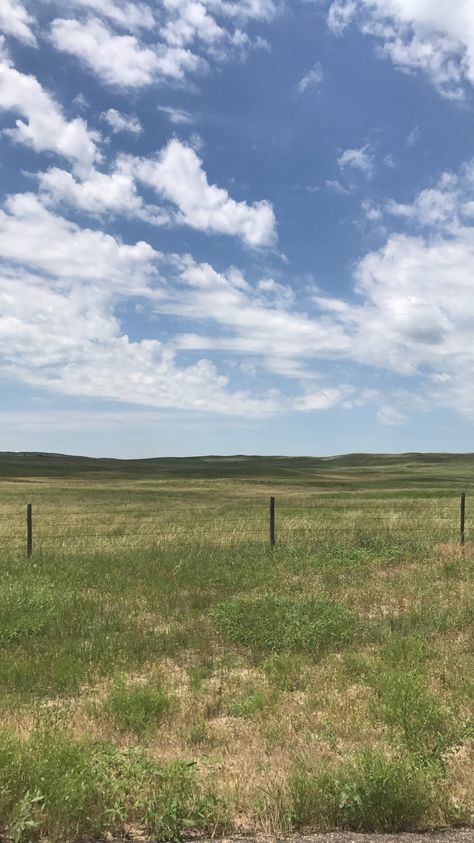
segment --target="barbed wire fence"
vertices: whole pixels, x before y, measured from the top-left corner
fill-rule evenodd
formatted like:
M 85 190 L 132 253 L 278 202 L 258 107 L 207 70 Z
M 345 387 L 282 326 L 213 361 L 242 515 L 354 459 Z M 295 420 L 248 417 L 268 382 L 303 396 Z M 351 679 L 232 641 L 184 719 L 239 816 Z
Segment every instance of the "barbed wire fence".
M 102 505 L 93 509 L 83 507 L 75 508 L 62 505 L 56 509 L 45 505 L 28 503 L 25 509 L 0 513 L 0 540 L 4 548 L 31 558 L 34 554 L 53 550 L 71 553 L 90 550 L 143 549 L 159 547 L 167 543 L 228 545 L 236 543 L 253 543 L 272 547 L 301 543 L 316 544 L 354 540 L 369 547 L 371 540 L 383 537 L 410 537 L 414 540 L 464 544 L 468 538 L 466 511 L 466 496 L 463 492 L 460 498 L 429 499 L 369 500 L 354 502 L 345 498 L 327 500 L 317 497 L 294 500 L 275 496 L 255 501 L 225 501 L 221 504 L 139 507 Z

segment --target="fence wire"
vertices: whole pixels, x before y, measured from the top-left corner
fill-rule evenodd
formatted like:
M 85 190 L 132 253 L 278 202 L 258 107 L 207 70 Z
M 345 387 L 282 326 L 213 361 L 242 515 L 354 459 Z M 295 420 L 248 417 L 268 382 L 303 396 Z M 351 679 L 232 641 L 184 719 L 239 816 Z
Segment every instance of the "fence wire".
M 93 508 L 83 506 L 73 507 L 35 504 L 32 508 L 29 542 L 26 509 L 11 508 L 0 511 L 0 546 L 6 551 L 18 552 L 23 548 L 35 552 L 87 552 L 126 549 L 152 549 L 167 544 L 188 544 L 226 546 L 241 543 L 268 544 L 271 538 L 268 497 L 254 500 L 228 500 L 218 503 L 186 505 L 181 501 L 174 506 L 140 506 L 140 502 L 119 506 L 102 504 Z M 383 540 L 446 543 L 470 540 L 467 521 L 461 536 L 459 499 L 440 499 L 406 498 L 395 500 L 379 499 L 327 498 L 319 497 L 276 498 L 274 540 L 277 545 L 306 543 L 312 546 L 334 542 L 352 542 L 364 547 Z

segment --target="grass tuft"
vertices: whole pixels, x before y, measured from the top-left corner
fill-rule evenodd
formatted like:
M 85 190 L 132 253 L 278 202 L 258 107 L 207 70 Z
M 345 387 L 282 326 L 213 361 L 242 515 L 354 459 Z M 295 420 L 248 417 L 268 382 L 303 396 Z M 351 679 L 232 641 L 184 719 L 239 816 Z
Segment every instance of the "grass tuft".
M 216 605 L 210 612 L 211 617 L 219 630 L 231 641 L 264 652 L 284 653 L 294 651 L 307 653 L 316 656 L 331 648 L 337 648 L 347 644 L 353 640 L 357 629 L 357 622 L 353 613 L 347 606 L 329 599 L 313 599 L 293 597 L 282 597 L 268 593 L 250 600 L 244 597 L 236 597 Z
M 130 687 L 119 685 L 113 688 L 97 712 L 111 722 L 115 728 L 141 735 L 152 731 L 161 725 L 164 718 L 173 707 L 173 700 L 160 688 L 150 684 L 143 684 Z

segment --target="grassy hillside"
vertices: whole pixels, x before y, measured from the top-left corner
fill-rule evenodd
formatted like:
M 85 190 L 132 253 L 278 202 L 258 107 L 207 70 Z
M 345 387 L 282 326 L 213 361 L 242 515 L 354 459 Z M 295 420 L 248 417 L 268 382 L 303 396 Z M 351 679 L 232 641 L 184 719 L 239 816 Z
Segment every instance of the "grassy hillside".
M 238 455 L 226 457 L 212 456 L 185 458 L 163 458 L 136 460 L 102 459 L 41 453 L 0 453 L 0 478 L 8 479 L 34 477 L 83 478 L 87 476 L 140 479 L 234 479 L 239 480 L 254 479 L 271 480 L 333 488 L 362 489 L 368 487 L 385 488 L 423 486 L 442 488 L 474 487 L 474 454 L 351 454 L 328 457 L 296 457 L 274 456 L 267 457 Z
M 244 457 L 118 461 L 51 455 L 1 454 L 0 471 L 0 837 L 10 835 L 18 841 L 99 839 L 109 834 L 176 842 L 190 831 L 205 834 L 264 832 L 279 835 L 310 828 L 390 831 L 474 823 L 474 549 L 469 534 L 474 455 L 350 455 L 328 458 Z M 467 546 L 459 547 L 459 490 L 468 492 Z M 33 502 L 33 558 L 25 558 L 25 503 Z M 276 547 L 268 544 L 268 496 L 276 496 Z

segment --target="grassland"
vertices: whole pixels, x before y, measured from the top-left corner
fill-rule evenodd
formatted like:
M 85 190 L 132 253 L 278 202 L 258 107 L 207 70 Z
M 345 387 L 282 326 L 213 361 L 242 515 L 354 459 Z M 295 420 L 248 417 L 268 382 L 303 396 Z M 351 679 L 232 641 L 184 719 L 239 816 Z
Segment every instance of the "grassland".
M 42 836 L 62 841 L 102 835 L 145 832 L 158 840 L 178 840 L 183 834 L 261 831 L 278 834 L 304 829 L 394 830 L 474 823 L 474 548 L 468 539 L 463 551 L 458 544 L 459 491 L 469 494 L 474 491 L 473 455 L 350 456 L 316 460 L 248 457 L 134 461 L 92 460 L 57 456 L 0 454 L 0 540 L 2 549 L 0 607 L 0 829 L 20 843 Z M 25 558 L 25 503 L 33 503 L 34 555 Z M 276 496 L 277 544 L 271 549 L 268 542 L 268 496 Z

